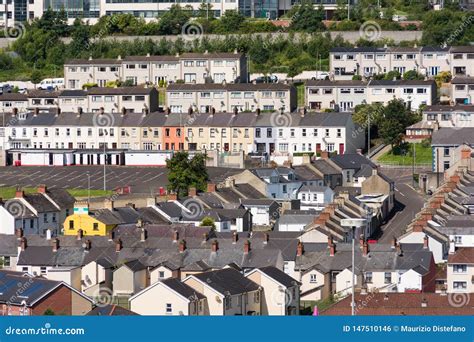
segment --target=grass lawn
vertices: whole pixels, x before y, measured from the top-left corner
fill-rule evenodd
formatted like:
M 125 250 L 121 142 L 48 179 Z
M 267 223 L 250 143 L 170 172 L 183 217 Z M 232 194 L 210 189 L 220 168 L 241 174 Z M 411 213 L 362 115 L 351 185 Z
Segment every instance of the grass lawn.
M 396 148 L 393 150 L 386 153 L 377 160 L 382 163 L 404 165 L 413 165 L 413 144 L 405 144 L 400 148 Z M 415 143 L 415 164 L 430 164 L 432 161 L 432 151 L 431 147 L 423 147 L 421 143 Z
M 0 187 L 0 198 L 7 199 L 15 197 L 16 187 Z M 66 189 L 70 194 L 75 197 L 88 197 L 88 189 Z M 113 191 L 106 191 L 102 190 L 90 189 L 90 197 L 97 197 L 109 195 L 113 194 Z M 36 193 L 38 188 L 23 188 L 22 190 L 26 193 Z
M 304 98 L 305 92 L 304 94 L 305 90 L 304 83 L 302 83 L 296 85 L 297 93 L 297 106 L 300 107 L 304 106 L 305 102 L 305 96 Z

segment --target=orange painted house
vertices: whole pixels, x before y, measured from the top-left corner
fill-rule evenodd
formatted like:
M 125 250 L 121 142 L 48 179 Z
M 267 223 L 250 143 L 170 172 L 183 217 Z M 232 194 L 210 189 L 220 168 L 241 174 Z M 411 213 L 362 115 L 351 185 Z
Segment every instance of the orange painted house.
M 169 114 L 162 128 L 162 149 L 167 150 L 176 151 L 180 150 L 184 150 L 185 136 L 185 128 L 189 123 L 189 115 L 181 113 L 173 113 Z

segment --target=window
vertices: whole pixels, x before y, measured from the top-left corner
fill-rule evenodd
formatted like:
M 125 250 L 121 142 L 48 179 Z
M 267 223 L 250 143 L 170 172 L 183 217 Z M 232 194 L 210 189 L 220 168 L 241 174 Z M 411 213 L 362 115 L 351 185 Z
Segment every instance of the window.
M 328 143 L 327 146 L 327 151 L 330 152 L 334 152 L 335 146 L 335 144 L 333 143 Z
M 457 244 L 461 244 L 462 242 L 462 236 L 455 236 L 454 239 L 454 243 Z
M 445 171 L 450 168 L 450 162 L 448 161 L 444 161 L 443 165 L 444 171 Z
M 261 136 L 261 132 L 260 128 L 256 128 L 255 134 L 256 138 L 260 138 Z
M 164 271 L 159 271 L 159 274 L 158 275 L 160 279 L 162 279 L 166 276 L 165 275 Z
M 341 136 L 341 129 L 337 129 L 337 137 L 340 138 Z
M 290 129 L 290 137 L 294 138 L 295 136 L 295 129 Z
M 450 148 L 444 148 L 443 156 L 447 157 L 448 156 L 450 155 Z
M 457 281 L 453 282 L 453 288 L 457 290 L 463 290 L 467 289 L 467 282 L 463 281 Z
M 46 267 L 45 266 L 41 266 L 40 269 L 41 276 L 42 275 L 46 275 L 47 271 Z
M 372 283 L 372 272 L 367 272 L 366 271 L 365 276 L 366 283 Z
M 392 276 L 391 272 L 385 272 L 384 275 L 384 283 L 386 284 L 390 284 L 392 281 Z
M 3 259 L 3 267 L 10 267 L 11 263 L 10 260 L 10 256 L 4 256 Z
M 166 312 L 167 314 L 171 314 L 172 312 L 172 304 L 170 303 L 166 303 Z
M 325 137 L 329 137 L 330 135 L 330 130 L 329 129 L 325 129 Z
M 467 271 L 467 265 L 463 264 L 459 265 L 453 265 L 453 272 L 456 273 L 466 273 Z
M 272 129 L 271 128 L 267 128 L 267 138 L 271 138 L 272 136 Z
M 98 227 L 98 223 L 93 223 L 93 229 L 94 231 L 98 231 L 99 230 Z

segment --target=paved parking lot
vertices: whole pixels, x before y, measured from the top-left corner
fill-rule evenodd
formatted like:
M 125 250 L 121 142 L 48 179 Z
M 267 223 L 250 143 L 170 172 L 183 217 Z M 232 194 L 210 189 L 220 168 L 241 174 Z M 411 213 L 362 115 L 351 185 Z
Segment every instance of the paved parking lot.
M 70 166 L 66 167 L 0 167 L 0 187 L 10 186 L 31 187 L 36 187 L 40 184 L 45 184 L 49 187 L 56 187 L 68 189 L 75 188 L 80 188 L 87 189 L 88 185 L 88 173 L 90 177 L 91 189 L 103 189 L 104 177 L 104 171 L 103 166 Z M 114 166 L 106 166 L 106 186 L 107 190 L 113 190 L 119 187 L 130 186 L 133 193 L 157 193 L 160 187 L 166 187 L 168 182 L 167 177 L 168 170 L 164 167 L 136 167 Z M 208 172 L 212 181 L 222 181 L 225 177 L 239 171 L 234 169 L 216 168 L 208 168 Z

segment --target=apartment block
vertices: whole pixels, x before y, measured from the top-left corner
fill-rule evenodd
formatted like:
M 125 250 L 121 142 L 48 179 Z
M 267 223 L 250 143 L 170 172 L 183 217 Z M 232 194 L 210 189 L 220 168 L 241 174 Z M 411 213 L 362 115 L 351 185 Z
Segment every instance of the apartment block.
M 381 48 L 367 47 L 357 47 L 353 48 L 339 47 L 331 49 L 330 56 L 330 70 L 336 79 L 349 79 L 355 75 L 367 77 L 392 71 L 397 71 L 402 74 L 410 70 L 414 70 L 421 74 L 432 77 L 443 71 L 450 71 L 453 76 L 466 76 L 473 75 L 474 61 L 474 47 L 470 46 L 458 47 L 418 47 L 385 47 Z
M 358 105 L 366 103 L 368 104 L 379 103 L 386 105 L 390 101 L 394 99 L 402 99 L 411 109 L 416 110 L 422 105 L 431 105 L 436 103 L 436 83 L 432 81 L 408 80 L 371 80 L 367 82 L 363 81 L 342 80 L 336 81 L 322 80 L 324 81 L 308 81 L 305 86 L 305 105 L 312 110 L 318 110 L 329 109 L 341 111 L 351 111 Z
M 69 60 L 64 65 L 65 85 L 67 89 L 80 89 L 85 84 L 95 83 L 100 87 L 104 87 L 108 81 L 117 81 L 128 82 L 135 85 L 140 84 L 152 84 L 157 85 L 162 81 L 168 83 L 180 82 L 191 83 L 200 83 L 211 82 L 220 83 L 247 82 L 247 59 L 245 55 L 236 51 L 232 53 L 186 53 L 174 56 L 130 56 L 123 58 L 119 56 L 116 60 L 110 59 Z
M 239 83 L 234 84 L 172 84 L 167 87 L 166 105 L 172 113 L 187 113 L 190 108 L 196 112 L 212 112 L 213 110 L 218 112 L 251 111 L 261 110 L 266 111 L 279 111 L 288 112 L 296 109 L 297 103 L 297 98 L 296 89 L 292 86 L 280 83 L 263 84 Z

